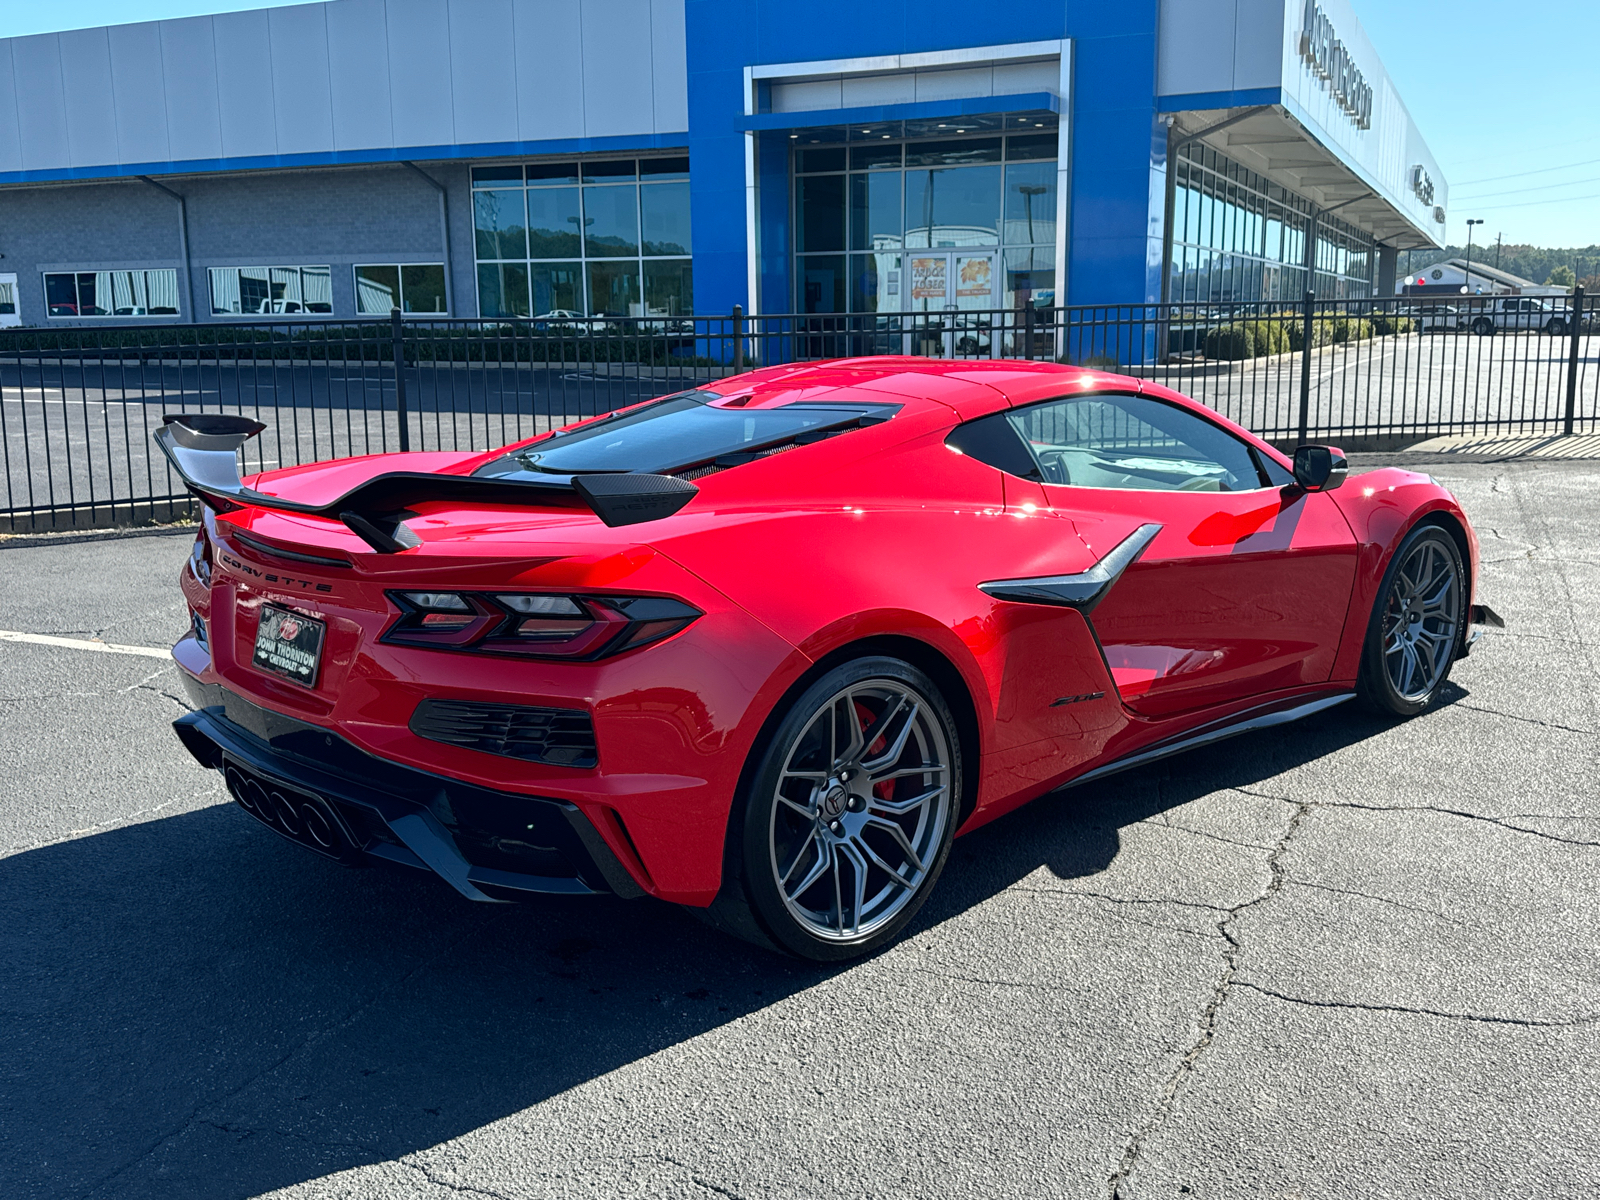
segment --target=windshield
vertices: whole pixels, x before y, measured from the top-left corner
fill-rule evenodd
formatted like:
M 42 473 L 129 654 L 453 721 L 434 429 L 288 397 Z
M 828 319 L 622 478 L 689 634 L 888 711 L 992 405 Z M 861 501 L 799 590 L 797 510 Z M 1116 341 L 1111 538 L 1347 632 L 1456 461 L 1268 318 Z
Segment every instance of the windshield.
M 631 413 L 564 433 L 510 453 L 480 468 L 475 474 L 500 477 L 601 472 L 663 473 L 711 461 L 722 455 L 753 451 L 792 440 L 809 432 L 837 428 L 879 413 L 887 416 L 899 406 L 870 404 L 791 404 L 769 409 L 713 408 L 707 402 L 720 397 L 708 392 L 690 392 L 664 399 Z

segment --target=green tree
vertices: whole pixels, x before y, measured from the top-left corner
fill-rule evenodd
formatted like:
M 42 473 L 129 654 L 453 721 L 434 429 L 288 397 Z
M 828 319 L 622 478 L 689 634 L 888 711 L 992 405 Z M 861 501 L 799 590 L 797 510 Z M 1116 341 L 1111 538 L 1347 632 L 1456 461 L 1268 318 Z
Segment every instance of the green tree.
M 1564 264 L 1560 264 L 1553 267 L 1545 281 L 1546 286 L 1572 288 L 1577 282 L 1575 274 L 1571 267 Z

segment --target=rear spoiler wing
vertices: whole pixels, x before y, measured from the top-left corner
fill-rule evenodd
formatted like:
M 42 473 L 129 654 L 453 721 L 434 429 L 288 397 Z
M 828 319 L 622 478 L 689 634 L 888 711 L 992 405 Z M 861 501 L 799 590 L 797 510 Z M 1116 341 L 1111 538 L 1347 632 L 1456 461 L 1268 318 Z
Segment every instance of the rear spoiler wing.
M 628 473 L 556 476 L 546 483 L 417 472 L 392 472 L 376 476 L 326 504 L 310 506 L 246 488 L 240 476 L 236 451 L 267 427 L 261 422 L 233 414 L 166 414 L 153 438 L 192 494 L 218 512 L 244 506 L 330 518 L 342 522 L 379 553 L 394 553 L 421 543 L 403 523 L 407 505 L 431 501 L 459 501 L 482 504 L 538 505 L 577 499 L 611 528 L 661 519 L 677 512 L 699 492 L 694 484 L 674 476 Z

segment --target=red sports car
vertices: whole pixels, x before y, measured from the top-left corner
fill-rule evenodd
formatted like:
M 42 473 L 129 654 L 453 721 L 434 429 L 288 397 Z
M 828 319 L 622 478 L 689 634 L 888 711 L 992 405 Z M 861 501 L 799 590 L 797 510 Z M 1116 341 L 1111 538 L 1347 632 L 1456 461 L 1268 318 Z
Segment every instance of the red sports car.
M 1499 621 L 1473 599 L 1478 543 L 1455 498 L 1429 476 L 1384 468 L 1349 481 L 1338 449 L 1303 445 L 1291 458 L 1184 396 L 1136 379 L 1050 364 L 881 358 L 765 368 L 569 426 L 493 452 L 383 455 L 283 469 L 240 480 L 235 451 L 263 426 L 237 415 L 171 415 L 156 439 L 204 508 L 204 523 L 181 579 L 193 627 L 173 650 L 196 709 L 175 727 L 200 764 L 220 770 L 239 805 L 283 836 L 346 864 L 383 860 L 435 872 L 470 900 L 508 901 L 539 893 L 649 895 L 701 910 L 724 930 L 816 960 L 842 959 L 881 947 L 902 932 L 937 881 L 953 838 L 1041 795 L 1243 732 L 1310 716 L 1357 696 L 1384 713 L 1409 717 L 1434 703 L 1474 624 Z

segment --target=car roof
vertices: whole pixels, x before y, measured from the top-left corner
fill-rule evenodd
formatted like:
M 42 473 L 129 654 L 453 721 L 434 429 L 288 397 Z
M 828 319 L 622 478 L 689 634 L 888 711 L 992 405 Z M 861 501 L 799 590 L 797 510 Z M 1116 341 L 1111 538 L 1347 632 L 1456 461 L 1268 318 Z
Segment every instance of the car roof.
M 913 356 L 873 356 L 767 367 L 712 383 L 706 388 L 724 398 L 719 403 L 750 407 L 774 407 L 803 400 L 890 400 L 912 411 L 940 408 L 953 410 L 963 421 L 1011 406 L 1079 390 L 1139 391 L 1142 383 L 1130 377 L 1058 363 L 1021 360 L 932 359 Z
M 744 407 L 773 407 L 802 401 L 839 402 L 868 400 L 899 403 L 908 414 L 933 410 L 953 411 L 962 422 L 999 411 L 1074 394 L 1109 392 L 1142 395 L 1190 410 L 1263 448 L 1286 464 L 1287 457 L 1227 417 L 1181 393 L 1151 381 L 1117 373 L 1059 363 L 1009 359 L 995 360 L 934 359 L 911 356 L 871 356 L 768 367 L 717 381 L 705 388 L 721 397 L 715 404 Z

